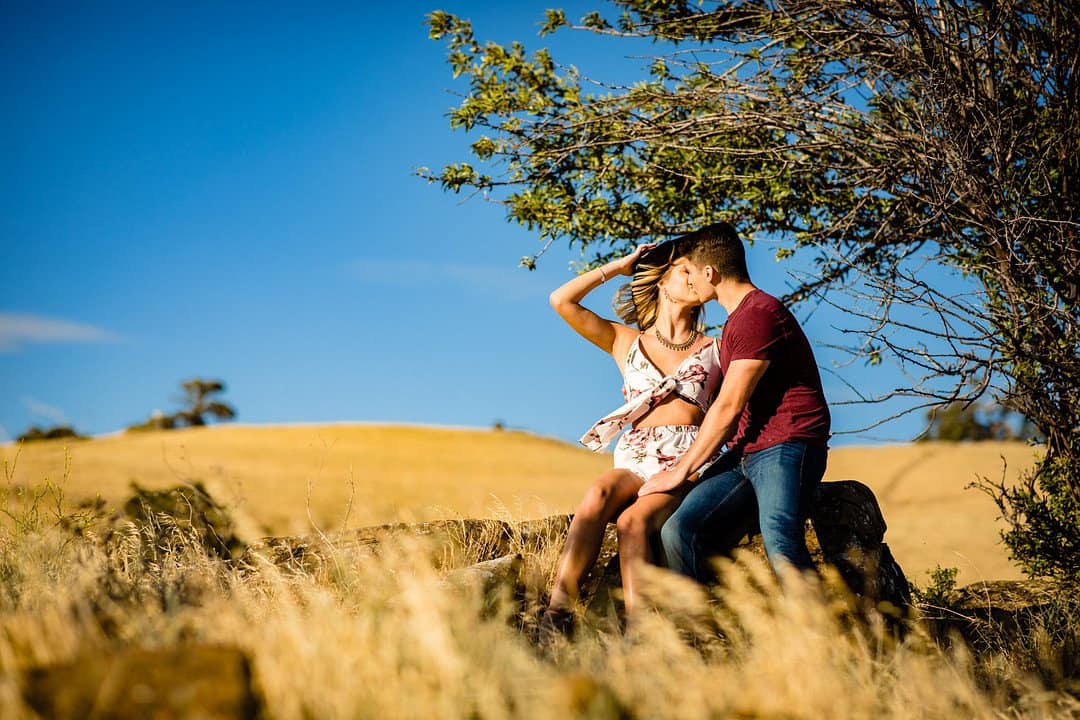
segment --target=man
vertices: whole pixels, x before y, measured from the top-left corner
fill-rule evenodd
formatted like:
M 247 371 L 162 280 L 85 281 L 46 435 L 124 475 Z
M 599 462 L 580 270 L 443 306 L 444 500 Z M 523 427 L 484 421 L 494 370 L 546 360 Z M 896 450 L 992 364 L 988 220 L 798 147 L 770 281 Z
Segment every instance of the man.
M 720 343 L 720 362 L 724 377 L 716 399 L 711 405 L 692 445 L 673 469 L 653 475 L 638 493 L 642 496 L 661 492 L 674 499 L 686 495 L 661 528 L 661 536 L 668 567 L 703 581 L 711 576 L 705 547 L 737 541 L 756 502 L 760 529 L 768 557 L 775 570 L 787 565 L 806 571 L 813 567 L 804 539 L 804 523 L 813 494 L 825 471 L 830 420 L 816 361 L 806 336 L 792 314 L 778 300 L 754 286 L 747 271 L 743 244 L 732 226 L 720 222 L 685 236 L 693 248 L 686 258 L 687 271 L 703 300 L 714 299 L 728 312 Z M 729 450 L 710 466 L 706 464 L 725 443 Z

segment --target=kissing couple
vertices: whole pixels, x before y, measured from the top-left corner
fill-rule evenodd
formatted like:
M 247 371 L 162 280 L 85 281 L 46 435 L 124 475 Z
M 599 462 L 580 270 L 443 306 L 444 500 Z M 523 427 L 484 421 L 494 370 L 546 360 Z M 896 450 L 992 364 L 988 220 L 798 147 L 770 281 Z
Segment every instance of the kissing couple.
M 797 320 L 778 299 L 755 286 L 748 274 L 744 244 L 731 224 L 717 223 L 658 244 L 643 244 L 628 255 L 573 278 L 550 294 L 551 305 L 570 327 L 613 358 L 622 375 L 624 404 L 597 421 L 580 440 L 587 447 L 600 453 L 616 438 L 613 467 L 594 480 L 574 513 L 541 626 L 542 634 L 571 633 L 581 580 L 597 560 L 607 522 L 616 522 L 624 604 L 629 624 L 640 610 L 639 588 L 642 563 L 655 563 L 705 583 L 713 576 L 708 557 L 733 547 L 756 517 L 772 568 L 814 571 L 803 533 L 810 502 L 826 468 L 830 416 L 813 350 Z M 580 303 L 591 291 L 620 275 L 632 278 L 618 289 L 613 306 L 619 321 L 603 318 Z M 720 339 L 705 335 L 703 306 L 714 300 L 728 313 Z

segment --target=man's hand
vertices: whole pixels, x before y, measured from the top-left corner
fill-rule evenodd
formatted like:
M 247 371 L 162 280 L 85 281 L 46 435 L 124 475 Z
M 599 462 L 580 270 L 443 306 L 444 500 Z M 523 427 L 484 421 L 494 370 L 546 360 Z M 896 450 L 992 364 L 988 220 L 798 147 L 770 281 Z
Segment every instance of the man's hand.
M 642 496 L 655 493 L 667 493 L 681 486 L 686 480 L 686 473 L 678 468 L 660 472 L 652 476 L 638 491 L 638 496 Z

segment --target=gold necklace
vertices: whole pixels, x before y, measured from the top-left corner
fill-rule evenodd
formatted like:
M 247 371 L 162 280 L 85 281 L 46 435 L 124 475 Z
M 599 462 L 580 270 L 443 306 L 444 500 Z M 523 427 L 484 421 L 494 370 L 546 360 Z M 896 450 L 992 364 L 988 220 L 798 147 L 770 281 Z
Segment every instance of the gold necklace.
M 654 332 L 657 338 L 662 345 L 672 351 L 681 352 L 690 348 L 698 338 L 699 333 L 697 329 L 693 329 L 689 339 L 682 343 L 676 343 L 664 337 L 661 333 L 658 328 L 654 326 Z

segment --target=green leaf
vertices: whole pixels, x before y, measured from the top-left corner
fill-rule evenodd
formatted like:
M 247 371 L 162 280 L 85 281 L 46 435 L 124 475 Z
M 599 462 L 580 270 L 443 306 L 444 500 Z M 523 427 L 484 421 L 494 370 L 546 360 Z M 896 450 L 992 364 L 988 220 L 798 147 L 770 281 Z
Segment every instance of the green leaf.
M 559 28 L 568 25 L 567 19 L 564 11 L 560 9 L 549 9 L 545 11 L 545 21 L 539 33 L 541 37 L 545 36 L 555 31 Z

